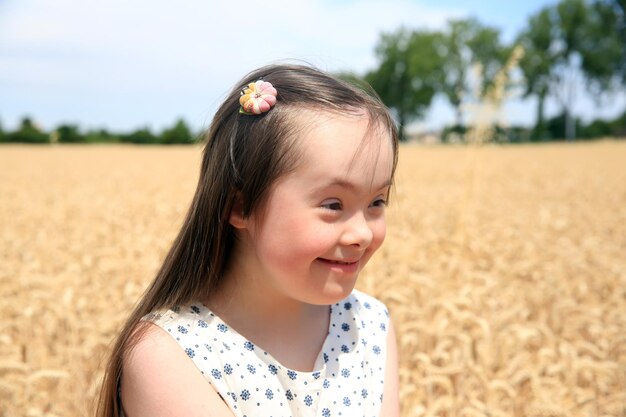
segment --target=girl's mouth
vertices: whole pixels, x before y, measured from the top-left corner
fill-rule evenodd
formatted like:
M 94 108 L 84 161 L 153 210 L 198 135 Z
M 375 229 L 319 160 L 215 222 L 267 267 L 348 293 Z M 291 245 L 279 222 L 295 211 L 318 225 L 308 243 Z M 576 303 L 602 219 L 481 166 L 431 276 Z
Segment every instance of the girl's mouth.
M 350 265 L 355 264 L 359 261 L 358 260 L 354 261 L 348 261 L 334 260 L 322 258 L 318 258 L 318 260 L 329 263 L 335 264 L 346 265 Z
M 321 258 L 317 258 L 317 262 L 318 261 L 328 267 L 332 270 L 336 272 L 351 274 L 357 272 L 359 265 L 359 260 L 336 260 Z

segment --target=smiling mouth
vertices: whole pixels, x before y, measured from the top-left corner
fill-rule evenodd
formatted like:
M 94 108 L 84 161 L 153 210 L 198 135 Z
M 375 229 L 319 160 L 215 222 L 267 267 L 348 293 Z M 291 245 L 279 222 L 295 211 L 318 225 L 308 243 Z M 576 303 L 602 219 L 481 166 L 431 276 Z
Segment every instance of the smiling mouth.
M 333 264 L 344 265 L 353 265 L 357 263 L 359 261 L 347 261 L 333 260 L 321 258 L 317 258 L 322 261 Z

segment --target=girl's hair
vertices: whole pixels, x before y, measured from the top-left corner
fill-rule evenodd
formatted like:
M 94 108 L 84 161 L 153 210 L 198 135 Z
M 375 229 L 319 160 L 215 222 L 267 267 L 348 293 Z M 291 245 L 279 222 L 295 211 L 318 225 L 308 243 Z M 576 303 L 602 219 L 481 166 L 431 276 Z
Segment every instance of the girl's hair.
M 98 417 L 118 417 L 122 414 L 119 393 L 123 359 L 140 338 L 142 326 L 138 326 L 142 317 L 155 310 L 205 299 L 217 287 L 227 265 L 235 237 L 229 218 L 236 199 L 241 199 L 244 216 L 248 216 L 262 204 L 272 184 L 281 176 L 293 169 L 297 161 L 297 143 L 294 139 L 299 131 L 297 116 L 304 110 L 329 112 L 343 115 L 364 113 L 368 116 L 370 129 L 379 129 L 391 137 L 394 154 L 393 170 L 396 166 L 398 148 L 397 131 L 387 109 L 372 91 L 368 92 L 308 66 L 294 65 L 270 65 L 251 72 L 232 90 L 216 113 L 207 134 L 198 186 L 182 227 L 154 280 L 137 305 L 119 335 L 108 362 L 98 404 Z M 260 115 L 239 114 L 240 89 L 261 78 L 273 84 L 278 92 L 277 102 L 271 110 Z

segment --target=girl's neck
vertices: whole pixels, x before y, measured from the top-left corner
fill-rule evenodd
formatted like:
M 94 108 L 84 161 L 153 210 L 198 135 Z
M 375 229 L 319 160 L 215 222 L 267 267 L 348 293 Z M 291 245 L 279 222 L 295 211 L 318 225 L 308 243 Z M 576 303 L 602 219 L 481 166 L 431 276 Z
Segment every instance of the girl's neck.
M 238 274 L 230 270 L 219 288 L 206 302 L 207 306 L 225 322 L 244 337 L 269 353 L 283 365 L 291 369 L 302 371 L 311 371 L 328 333 L 330 310 L 328 306 L 307 304 L 287 297 L 262 282 L 254 276 Z

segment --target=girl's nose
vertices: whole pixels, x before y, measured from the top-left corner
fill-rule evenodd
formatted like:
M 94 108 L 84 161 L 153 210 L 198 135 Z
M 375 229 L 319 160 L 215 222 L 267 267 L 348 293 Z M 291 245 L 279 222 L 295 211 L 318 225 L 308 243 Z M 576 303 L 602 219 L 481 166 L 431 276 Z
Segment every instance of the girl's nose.
M 363 213 L 359 212 L 354 214 L 346 221 L 344 231 L 340 242 L 345 245 L 355 245 L 364 248 L 368 247 L 372 241 L 373 237 L 373 231 Z

